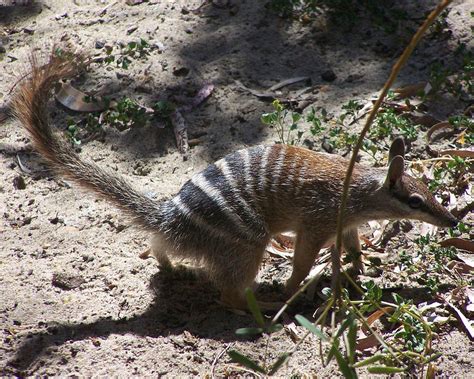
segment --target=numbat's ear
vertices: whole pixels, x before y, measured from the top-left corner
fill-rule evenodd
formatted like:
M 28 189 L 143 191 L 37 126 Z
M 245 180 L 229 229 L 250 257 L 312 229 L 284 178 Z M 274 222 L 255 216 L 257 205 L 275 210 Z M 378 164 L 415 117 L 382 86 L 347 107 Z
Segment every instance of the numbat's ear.
M 397 137 L 399 138 L 394 139 L 392 143 L 389 152 L 389 156 L 388 161 L 390 164 L 394 157 L 399 156 L 403 157 L 404 159 L 405 153 L 405 145 L 404 141 L 402 137 Z
M 390 161 L 387 174 L 384 185 L 385 187 L 392 188 L 396 183 L 402 176 L 404 172 L 404 159 L 401 155 L 397 155 Z

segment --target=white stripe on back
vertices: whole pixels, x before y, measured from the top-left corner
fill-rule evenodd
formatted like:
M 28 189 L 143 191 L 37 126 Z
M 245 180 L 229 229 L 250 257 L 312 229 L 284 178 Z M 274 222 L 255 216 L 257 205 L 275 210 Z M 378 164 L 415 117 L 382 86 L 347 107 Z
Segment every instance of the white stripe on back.
M 223 158 L 215 163 L 216 167 L 220 170 L 228 183 L 229 183 L 230 189 L 235 199 L 241 206 L 246 214 L 257 224 L 261 224 L 261 220 L 255 212 L 249 205 L 241 196 L 238 184 L 237 184 L 227 162 L 226 158 Z
M 267 183 L 266 170 L 267 170 L 268 160 L 269 155 L 271 151 L 271 147 L 265 147 L 265 150 L 262 156 L 260 164 L 259 176 L 258 181 L 259 179 L 259 184 L 258 186 L 261 193 L 261 194 L 265 195 L 265 191 Z
M 252 235 L 243 221 L 228 204 L 226 199 L 222 194 L 220 190 L 216 188 L 206 179 L 202 173 L 198 173 L 192 177 L 191 182 L 196 186 L 202 190 L 208 197 L 215 201 L 218 207 L 231 219 L 238 225 L 241 231 L 248 235 Z
M 299 196 L 301 190 L 305 182 L 305 178 L 306 172 L 308 168 L 308 161 L 305 160 L 301 169 L 299 173 L 298 174 L 298 182 L 295 189 L 295 197 Z
M 296 160 L 294 160 L 288 170 L 288 174 L 287 178 L 284 183 L 286 186 L 290 187 L 295 186 L 294 179 L 296 171 L 295 173 L 295 171 L 296 167 L 299 162 Z
M 254 189 L 252 185 L 251 166 L 251 159 L 250 154 L 248 149 L 245 149 L 238 152 L 242 155 L 242 157 L 244 168 L 245 178 L 243 178 L 243 182 L 244 181 L 247 194 L 250 201 L 255 202 L 255 194 Z
M 274 192 L 277 188 L 279 184 L 280 178 L 284 164 L 286 156 L 287 149 L 283 146 L 282 146 L 277 159 L 276 160 L 273 171 L 273 176 L 271 186 L 271 191 Z
M 224 232 L 219 229 L 215 228 L 210 225 L 200 216 L 191 210 L 181 199 L 181 195 L 177 194 L 171 201 L 176 207 L 182 215 L 190 219 L 194 224 L 200 228 L 205 229 L 220 237 L 224 237 L 229 240 L 229 237 L 233 237 Z

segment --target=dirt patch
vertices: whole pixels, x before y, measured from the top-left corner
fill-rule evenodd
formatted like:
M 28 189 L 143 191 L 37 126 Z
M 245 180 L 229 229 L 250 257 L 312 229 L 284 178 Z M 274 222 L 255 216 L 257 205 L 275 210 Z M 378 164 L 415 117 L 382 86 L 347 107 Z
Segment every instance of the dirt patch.
M 154 47 L 147 59 L 133 61 L 128 70 L 98 64 L 87 76 L 77 79 L 81 90 L 96 91 L 117 98 L 128 96 L 145 105 L 174 96 L 191 96 L 207 82 L 216 86 L 209 100 L 185 116 L 191 138 L 200 137 L 201 143 L 192 148 L 186 162 L 177 150 L 172 130 L 160 122 L 122 132 L 108 127 L 102 135 L 82 142 L 81 153 L 103 167 L 126 176 L 134 186 L 161 199 L 175 193 L 190 176 L 236 148 L 275 141 L 275 133 L 259 121 L 262 113 L 272 110 L 269 102 L 241 89 L 236 81 L 261 91 L 283 80 L 303 76 L 310 77 L 312 103 L 338 115 L 342 105 L 353 98 L 368 99 L 382 87 L 392 65 L 411 35 L 410 29 L 387 33 L 369 19 L 356 20 L 350 30 L 323 17 L 307 24 L 281 19 L 261 2 L 209 3 L 196 14 L 188 10 L 198 8 L 200 1 L 150 1 L 131 7 L 119 2 L 102 12 L 106 5 L 95 1 L 42 1 L 26 7 L 0 8 L 1 61 L 0 100 L 7 104 L 11 87 L 26 70 L 31 49 L 48 52 L 52 45 L 62 40 L 91 53 L 103 54 L 103 46 L 145 39 Z M 119 211 L 53 176 L 30 149 L 27 138 L 15 120 L 9 120 L 0 128 L 0 244 L 0 321 L 1 325 L 0 372 L 5 375 L 116 375 L 221 376 L 243 374 L 224 352 L 231 347 L 262 360 L 267 339 L 243 340 L 234 334 L 235 329 L 255 325 L 250 316 L 232 314 L 215 302 L 218 293 L 201 275 L 182 269 L 171 272 L 161 272 L 154 259 L 142 260 L 137 256 L 149 247 L 146 234 L 131 228 Z M 400 85 L 428 81 L 430 65 L 440 59 L 444 67 L 458 67 L 455 51 L 460 44 L 473 49 L 468 2 L 457 2 L 446 19 L 451 33 L 433 34 L 422 42 L 399 79 Z M 453 325 L 441 331 L 435 347 L 444 354 L 437 366 L 444 375 L 472 376 L 474 354 L 467 337 Z M 310 374 L 322 376 L 334 375 L 335 364 L 323 368 L 317 354 L 317 340 L 309 338 L 279 373 L 283 376 Z M 267 285 L 261 291 L 278 292 L 291 267 L 283 258 L 267 257 L 258 278 Z M 283 330 L 270 337 L 270 359 L 295 346 L 287 331 Z M 443 119 L 466 106 L 464 99 L 451 99 L 432 107 L 434 116 Z M 401 246 L 409 249 L 410 238 L 419 232 L 419 224 L 389 243 L 386 251 L 394 257 Z M 403 6 L 415 26 L 435 2 L 425 1 Z M 397 280 L 416 292 L 419 285 L 387 271 L 376 280 L 388 287 Z M 63 129 L 68 115 L 54 103 L 50 104 L 54 124 Z M 293 311 L 311 316 L 314 305 L 304 300 Z M 307 84 L 300 83 L 284 88 L 282 96 L 292 96 Z M 323 150 L 321 137 L 307 142 L 316 150 Z M 423 142 L 417 141 L 412 154 L 423 153 Z

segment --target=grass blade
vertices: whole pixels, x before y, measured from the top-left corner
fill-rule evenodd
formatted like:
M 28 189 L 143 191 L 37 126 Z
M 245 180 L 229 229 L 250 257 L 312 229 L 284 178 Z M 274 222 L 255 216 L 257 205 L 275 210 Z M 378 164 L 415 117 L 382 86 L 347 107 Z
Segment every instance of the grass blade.
M 265 322 L 262 314 L 252 290 L 250 288 L 246 288 L 245 290 L 245 294 L 248 306 L 253 316 L 257 323 L 260 327 L 264 327 Z
M 286 363 L 289 357 L 290 357 L 290 353 L 286 352 L 286 353 L 281 354 L 275 363 L 274 363 L 269 372 L 269 375 L 274 375 L 279 368 L 285 363 Z
M 250 336 L 263 334 L 264 330 L 263 328 L 254 328 L 250 327 L 252 328 L 240 328 L 235 331 L 235 334 L 241 336 Z
M 368 367 L 367 369 L 369 373 L 378 374 L 386 374 L 401 373 L 405 371 L 405 369 L 397 367 L 385 366 L 371 366 L 373 367 Z
M 325 341 L 325 342 L 329 341 L 328 339 L 324 334 L 321 329 L 317 328 L 314 324 L 303 316 L 298 314 L 295 317 L 299 324 L 304 327 L 323 341 Z
M 354 368 L 350 367 L 348 362 L 343 356 L 339 350 L 334 344 L 331 350 L 335 357 L 341 372 L 344 376 L 345 378 L 356 379 L 358 378 L 357 374 Z
M 254 361 L 242 354 L 234 350 L 229 350 L 228 354 L 234 362 L 239 363 L 248 368 L 256 372 L 266 374 L 266 372 L 264 368 L 263 368 Z
M 349 329 L 347 335 L 347 353 L 350 364 L 353 365 L 355 361 L 356 346 L 357 328 L 357 322 L 355 318 L 351 314 L 350 318 L 352 319 L 351 324 L 350 322 Z

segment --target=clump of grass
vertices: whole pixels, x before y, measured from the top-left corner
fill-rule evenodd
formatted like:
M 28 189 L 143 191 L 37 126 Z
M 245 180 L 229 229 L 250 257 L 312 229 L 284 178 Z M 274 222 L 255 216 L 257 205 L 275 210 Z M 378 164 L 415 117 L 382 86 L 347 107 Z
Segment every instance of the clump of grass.
M 266 375 L 275 375 L 298 349 L 310 333 L 321 341 L 320 358 L 324 366 L 335 360 L 342 375 L 347 378 L 358 378 L 357 371 L 363 367 L 370 373 L 387 374 L 408 373 L 416 367 L 426 365 L 441 356 L 430 348 L 433 331 L 433 325 L 425 320 L 415 305 L 397 294 L 393 294 L 394 303 L 382 302 L 382 289 L 371 280 L 364 284 L 363 300 L 351 301 L 347 291 L 343 291 L 342 303 L 337 312 L 342 321 L 339 327 L 334 326 L 336 313 L 329 314 L 334 302 L 330 291 L 327 303 L 321 307 L 318 319 L 314 322 L 301 315 L 296 315 L 294 320 L 307 331 L 290 350 L 278 353 L 276 358 L 272 361 L 269 355 L 276 356 L 270 344 L 270 335 L 278 332 L 283 328 L 277 321 L 282 310 L 269 322 L 265 322 L 257 303 L 250 289 L 246 291 L 249 308 L 258 326 L 238 329 L 236 333 L 241 336 L 252 336 L 259 335 L 267 341 L 265 351 L 258 353 L 259 359 L 235 350 L 227 352 L 231 359 L 254 372 Z M 378 351 L 366 359 L 357 350 L 357 334 L 362 325 L 373 333 L 382 344 Z M 381 335 L 367 323 L 368 314 L 381 309 L 394 330 L 390 333 L 387 341 L 383 340 Z M 329 317 L 331 322 L 327 324 Z

